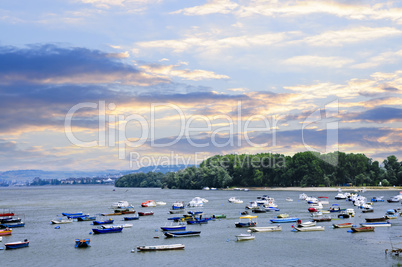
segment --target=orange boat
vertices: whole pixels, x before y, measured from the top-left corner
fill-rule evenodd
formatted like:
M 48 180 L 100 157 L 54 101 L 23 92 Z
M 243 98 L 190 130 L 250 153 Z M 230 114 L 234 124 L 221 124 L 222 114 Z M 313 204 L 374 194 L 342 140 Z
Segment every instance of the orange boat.
M 141 206 L 144 207 L 154 207 L 156 206 L 156 202 L 153 200 L 149 200 L 147 201 L 142 203 Z
M 11 235 L 12 233 L 12 229 L 6 228 L 5 229 L 1 229 L 0 232 L 0 236 Z
M 374 232 L 374 227 L 364 227 L 356 228 L 352 227 L 351 230 L 354 232 Z

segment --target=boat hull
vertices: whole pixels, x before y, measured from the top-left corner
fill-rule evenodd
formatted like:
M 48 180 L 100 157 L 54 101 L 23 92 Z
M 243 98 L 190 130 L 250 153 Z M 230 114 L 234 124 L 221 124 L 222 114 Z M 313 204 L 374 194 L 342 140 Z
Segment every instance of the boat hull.
M 90 246 L 90 239 L 76 239 L 75 242 L 75 247 L 78 248 L 85 248 Z
M 283 228 L 279 225 L 277 226 L 261 227 L 250 227 L 249 229 L 254 232 L 268 232 L 281 231 L 282 229 Z
M 180 250 L 185 248 L 185 245 L 183 244 L 173 244 L 169 245 L 164 245 L 146 246 L 138 246 L 137 249 L 139 251 L 158 251 L 175 250 Z
M 251 234 L 239 234 L 241 235 L 236 235 L 237 241 L 243 241 L 254 240 L 255 238 L 255 236 Z
M 374 232 L 375 227 L 363 227 L 357 228 L 353 227 L 351 228 L 352 232 L 356 233 L 357 232 Z
M 273 223 L 289 223 L 296 222 L 300 219 L 298 218 L 285 218 L 283 219 L 274 219 L 270 220 L 272 224 Z
M 344 224 L 333 224 L 333 227 L 336 228 L 349 228 L 353 227 L 353 223 L 346 223 Z
M 15 249 L 27 247 L 29 246 L 29 241 L 25 241 L 23 242 L 17 242 L 9 243 L 5 244 L 6 249 Z
M 180 237 L 184 237 L 199 236 L 201 232 L 202 231 L 184 231 L 182 232 L 165 232 L 164 234 L 167 238 Z

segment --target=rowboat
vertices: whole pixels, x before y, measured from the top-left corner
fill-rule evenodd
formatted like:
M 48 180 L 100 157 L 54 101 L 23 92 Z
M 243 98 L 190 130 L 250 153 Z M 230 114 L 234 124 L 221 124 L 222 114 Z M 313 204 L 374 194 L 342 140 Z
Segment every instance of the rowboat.
M 15 249 L 20 248 L 27 247 L 29 246 L 29 242 L 26 238 L 24 241 L 20 241 L 8 243 L 5 244 L 6 249 Z
M 5 229 L 1 229 L 0 232 L 0 236 L 11 235 L 12 233 L 12 229 L 6 228 Z
M 318 218 L 314 218 L 312 219 L 316 222 L 321 222 L 330 221 L 333 219 L 330 217 L 322 217 Z
M 240 235 L 236 235 L 237 241 L 241 241 L 252 240 L 256 239 L 254 238 L 256 237 L 252 234 L 238 234 Z
M 171 244 L 169 245 L 163 245 L 145 246 L 138 246 L 137 249 L 139 251 L 153 251 L 170 250 L 175 250 L 184 249 L 185 247 L 185 245 L 183 244 Z M 130 251 L 133 252 L 135 252 L 135 250 Z
M 363 227 L 357 228 L 353 227 L 351 228 L 352 232 L 374 232 L 375 227 Z
M 78 216 L 77 221 L 94 221 L 96 220 L 96 216 L 89 216 L 87 217 L 79 217 Z
M 261 227 L 249 227 L 249 231 L 250 230 L 254 232 L 266 232 L 281 231 L 282 229 L 283 228 L 279 225 L 275 226 L 271 226 Z
M 75 219 L 89 217 L 89 214 L 84 214 L 86 215 L 82 214 L 80 215 L 68 215 L 67 218 L 71 219 Z
M 25 223 L 23 222 L 19 222 L 15 223 L 6 223 L 0 224 L 4 227 L 13 228 L 20 227 L 24 227 L 25 225 Z
M 300 223 L 298 223 L 296 227 L 300 227 L 298 228 L 305 227 L 311 227 L 316 226 L 316 222 L 314 221 L 310 221 L 302 223 L 301 224 L 301 220 Z
M 95 233 L 93 234 L 100 234 L 113 233 L 117 233 L 122 232 L 123 228 L 123 227 L 120 226 L 116 227 L 115 226 L 109 227 L 101 226 L 101 227 L 93 229 L 91 230 Z
M 390 222 L 367 222 L 365 223 L 361 223 L 359 224 L 363 227 L 390 227 L 392 226 Z
M 273 223 L 285 223 L 298 222 L 296 221 L 300 219 L 298 218 L 285 218 L 281 219 L 272 219 L 270 220 L 272 224 Z
M 166 226 L 160 227 L 162 231 L 173 231 L 186 230 L 186 226 L 184 225 L 173 225 L 169 226 Z
M 373 208 L 367 208 L 369 209 L 364 209 L 363 208 L 362 213 L 369 213 L 374 212 L 374 209 Z
M 249 221 L 247 222 L 236 222 L 235 225 L 237 227 L 253 227 L 257 225 L 258 224 L 254 221 L 251 220 L 257 218 L 257 216 L 245 215 L 247 216 L 243 216 L 239 218 L 242 219 L 249 219 Z
M 72 223 L 73 221 L 73 219 L 62 219 L 58 220 L 51 220 L 51 223 L 54 224 L 61 224 Z
M 83 212 L 69 213 L 67 213 L 63 212 L 62 215 L 65 216 L 70 216 L 79 215 L 83 215 Z
M 187 220 L 187 224 L 206 224 L 208 223 L 208 219 L 206 218 L 194 218 L 191 220 Z
M 312 226 L 310 227 L 294 227 L 294 230 L 301 232 L 314 231 L 324 231 L 325 229 L 325 227 L 323 226 Z
M 184 237 L 199 236 L 201 232 L 202 231 L 181 231 L 179 232 L 165 232 L 164 234 L 167 238 L 178 237 Z
M 112 219 L 108 219 L 110 220 L 100 221 L 94 221 L 93 224 L 96 225 L 111 224 L 113 224 L 114 220 Z
M 384 216 L 385 217 L 373 218 L 365 218 L 366 222 L 385 222 L 388 218 Z
M 141 216 L 148 216 L 153 215 L 155 214 L 151 211 L 149 212 L 138 212 L 138 215 Z
M 89 245 L 90 243 L 90 239 L 75 239 L 75 248 L 85 248 L 91 246 Z
M 124 217 L 124 221 L 137 220 L 139 219 L 139 216 L 136 216 L 132 217 Z
M 353 227 L 353 223 L 343 223 L 341 224 L 333 224 L 333 227 L 336 228 L 349 228 Z

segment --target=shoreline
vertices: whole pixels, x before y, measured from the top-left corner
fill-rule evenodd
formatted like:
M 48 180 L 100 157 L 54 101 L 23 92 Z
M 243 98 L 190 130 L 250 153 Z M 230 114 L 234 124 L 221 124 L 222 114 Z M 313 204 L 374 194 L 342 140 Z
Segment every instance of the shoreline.
M 247 189 L 251 191 L 298 191 L 303 192 L 301 191 L 310 192 L 323 192 L 328 191 L 337 192 L 339 188 L 343 191 L 352 192 L 360 192 L 364 189 L 366 192 L 369 191 L 402 191 L 402 187 L 336 187 L 338 188 L 332 187 L 240 187 L 243 189 Z M 227 190 L 234 190 L 234 188 L 229 188 L 231 189 L 224 189 Z

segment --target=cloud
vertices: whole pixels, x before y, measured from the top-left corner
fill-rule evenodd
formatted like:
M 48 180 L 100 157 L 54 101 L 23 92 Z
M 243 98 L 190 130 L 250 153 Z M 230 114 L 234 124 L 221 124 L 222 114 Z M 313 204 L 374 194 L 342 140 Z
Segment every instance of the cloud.
M 353 119 L 362 120 L 370 122 L 384 123 L 387 122 L 402 122 L 402 109 L 398 108 L 384 107 L 380 107 L 372 109 L 363 112 L 354 116 L 353 115 Z
M 342 68 L 346 66 L 344 65 L 350 65 L 354 61 L 351 59 L 336 57 L 331 57 L 309 56 L 297 56 L 295 57 L 289 58 L 283 61 L 284 64 L 293 65 L 300 65 L 304 67 L 321 67 L 338 68 Z
M 105 53 L 98 50 L 91 50 L 83 48 L 62 48 L 55 45 L 48 44 L 46 45 L 32 45 L 24 49 L 13 47 L 0 47 L 0 84 L 6 85 L 13 83 L 58 84 L 86 84 L 117 83 L 146 86 L 162 83 L 168 83 L 168 80 L 150 76 L 140 71 L 131 65 L 123 63 L 120 59 L 126 57 L 128 54 L 114 53 Z
M 206 4 L 199 6 L 193 6 L 195 7 L 181 9 L 170 14 L 182 14 L 190 16 L 193 15 L 206 15 L 219 13 L 222 14 L 226 14 L 230 13 L 239 6 L 237 3 L 232 2 L 229 0 L 209 0 Z

